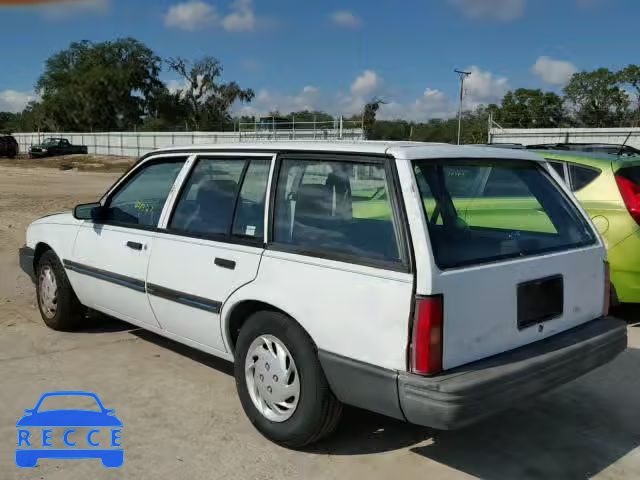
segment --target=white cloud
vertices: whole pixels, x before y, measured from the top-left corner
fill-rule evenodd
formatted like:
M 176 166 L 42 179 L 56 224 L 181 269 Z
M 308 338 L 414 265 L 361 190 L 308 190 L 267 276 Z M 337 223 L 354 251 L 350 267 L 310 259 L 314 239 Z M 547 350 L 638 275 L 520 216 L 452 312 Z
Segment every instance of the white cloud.
M 232 12 L 223 18 L 222 25 L 227 31 L 250 31 L 255 27 L 256 21 L 253 9 L 252 0 L 234 0 L 232 7 Z
M 108 13 L 110 9 L 110 0 L 76 0 L 74 1 L 57 2 L 50 4 L 44 4 L 37 6 L 44 17 L 54 20 L 60 20 L 75 16 L 86 14 L 91 14 L 104 15 Z
M 24 92 L 8 89 L 9 90 L 0 91 L 0 111 L 6 111 L 14 113 L 22 111 L 29 102 L 38 98 L 34 93 L 28 92 Z
M 189 1 L 171 6 L 165 15 L 165 24 L 167 27 L 176 28 L 188 31 L 194 31 L 209 28 L 221 27 L 227 31 L 233 32 L 253 30 L 256 24 L 256 18 L 253 8 L 252 0 L 234 0 L 231 5 L 231 11 L 227 15 L 221 16 L 215 6 L 202 0 L 189 0 Z
M 353 95 L 361 96 L 370 95 L 380 88 L 382 81 L 381 77 L 373 70 L 365 70 L 362 74 L 355 79 L 351 86 L 351 91 Z
M 456 104 L 443 92 L 436 89 L 426 88 L 423 95 L 412 101 L 406 103 L 396 102 L 392 102 L 382 105 L 379 112 L 379 118 L 386 120 L 401 119 L 420 122 L 435 118 L 440 118 L 445 119 L 455 116 L 456 110 Z
M 188 83 L 186 81 L 182 80 L 174 79 L 172 79 L 166 82 L 167 89 L 170 91 L 169 92 L 173 94 L 183 90 L 184 89 L 188 87 Z
M 356 28 L 361 26 L 362 21 L 351 12 L 344 10 L 340 10 L 342 11 L 337 11 L 331 14 L 331 20 L 335 25 L 346 28 Z
M 524 13 L 526 5 L 526 0 L 449 0 L 449 2 L 460 10 L 466 16 L 472 18 L 488 18 L 503 21 L 511 21 L 521 17 Z
M 578 71 L 577 67 L 573 64 L 571 62 L 553 59 L 547 56 L 540 56 L 532 68 L 532 72 L 539 76 L 545 83 L 558 86 L 562 86 L 568 83 L 574 73 Z
M 330 93 L 325 92 L 312 85 L 305 86 L 298 93 L 286 94 L 265 89 L 260 90 L 252 103 L 247 105 L 237 104 L 233 110 L 239 115 L 263 115 L 273 111 L 284 113 L 301 110 L 322 110 L 334 115 L 343 115 L 347 116 L 361 113 L 365 104 L 375 95 L 387 101 L 379 110 L 378 117 L 382 119 L 403 119 L 415 121 L 425 121 L 435 118 L 448 119 L 456 116 L 458 100 L 437 89 L 427 87 L 418 98 L 398 100 L 393 94 L 393 89 L 386 89 L 384 79 L 373 70 L 365 70 L 346 88 L 341 91 Z M 482 104 L 499 101 L 509 88 L 508 78 L 497 76 L 476 66 L 468 68 L 472 73 L 465 83 L 465 92 L 464 110 L 470 110 Z
M 267 89 L 261 89 L 257 94 L 254 100 L 249 104 L 239 104 L 237 111 L 240 115 L 261 115 L 276 111 L 283 113 L 289 113 L 294 111 L 309 110 L 327 110 L 326 100 L 319 98 L 319 91 L 316 87 L 310 86 L 306 86 L 298 93 L 291 95 L 274 92 Z
M 219 17 L 215 8 L 211 5 L 205 2 L 198 0 L 193 0 L 187 2 L 174 5 L 170 7 L 165 16 L 165 25 L 171 27 L 189 31 L 193 31 L 214 26 L 219 22 Z
M 499 101 L 510 88 L 507 77 L 498 77 L 490 72 L 481 70 L 478 66 L 472 66 L 467 70 L 472 73 L 465 81 L 465 97 L 464 104 L 465 108 L 474 108 L 479 105 L 484 104 L 491 103 Z

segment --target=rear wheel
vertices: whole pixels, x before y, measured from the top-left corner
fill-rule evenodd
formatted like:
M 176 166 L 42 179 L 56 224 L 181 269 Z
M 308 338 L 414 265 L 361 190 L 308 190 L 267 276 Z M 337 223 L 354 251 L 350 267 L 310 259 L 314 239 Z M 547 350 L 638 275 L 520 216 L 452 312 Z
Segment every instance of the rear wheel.
M 78 326 L 83 316 L 85 310 L 78 300 L 72 288 L 62 265 L 53 251 L 48 250 L 38 259 L 36 289 L 38 305 L 43 320 L 48 327 L 57 330 L 71 330 Z
M 317 441 L 333 432 L 340 418 L 342 407 L 330 389 L 318 359 L 316 349 L 310 337 L 295 321 L 280 313 L 266 311 L 253 314 L 241 329 L 236 346 L 235 376 L 238 393 L 244 410 L 251 422 L 264 436 L 287 447 L 298 448 Z

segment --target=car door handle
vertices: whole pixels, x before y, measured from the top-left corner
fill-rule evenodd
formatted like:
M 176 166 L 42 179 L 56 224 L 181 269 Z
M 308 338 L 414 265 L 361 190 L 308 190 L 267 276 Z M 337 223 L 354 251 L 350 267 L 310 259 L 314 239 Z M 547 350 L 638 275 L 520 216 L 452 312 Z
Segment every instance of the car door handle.
M 131 249 L 140 251 L 143 248 L 143 244 L 138 242 L 128 241 L 127 240 L 126 246 Z
M 235 269 L 236 265 L 236 262 L 231 260 L 220 258 L 215 258 L 214 263 L 216 265 L 222 268 L 231 269 L 231 270 Z

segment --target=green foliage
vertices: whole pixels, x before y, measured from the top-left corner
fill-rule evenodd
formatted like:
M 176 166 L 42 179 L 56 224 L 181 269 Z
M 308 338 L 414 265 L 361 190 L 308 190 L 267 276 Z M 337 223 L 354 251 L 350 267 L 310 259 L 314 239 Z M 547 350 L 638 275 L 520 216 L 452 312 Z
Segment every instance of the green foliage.
M 432 119 L 426 122 L 409 122 L 401 120 L 387 121 L 377 121 L 373 127 L 371 137 L 366 137 L 375 140 L 406 140 L 432 142 L 457 143 L 458 122 L 456 118 L 446 119 Z M 461 142 L 466 144 L 477 143 L 486 143 L 487 139 L 488 117 L 489 113 L 486 107 L 480 107 L 473 111 L 463 113 Z
M 563 99 L 558 95 L 552 92 L 547 92 L 537 89 L 518 89 L 506 93 L 500 105 L 492 105 L 488 107 L 494 114 L 494 119 L 502 126 L 506 128 L 554 128 L 562 125 L 567 119 L 565 112 Z
M 9 112 L 0 112 L 0 134 L 5 133 L 9 133 L 13 131 L 15 125 L 17 114 Z
M 72 43 L 69 48 L 51 56 L 46 62 L 45 69 L 36 86 L 42 97 L 41 107 L 45 123 L 60 130 L 123 130 L 130 129 L 142 123 L 142 117 L 147 113 L 151 94 L 163 85 L 158 78 L 161 67 L 161 59 L 142 43 L 132 38 L 97 43 L 86 41 Z
M 293 112 L 287 115 L 283 115 L 289 120 L 293 122 L 294 118 L 296 123 L 296 124 L 305 122 L 312 123 L 314 122 L 319 123 L 333 122 L 335 120 L 333 116 L 325 112 L 321 111 L 314 111 L 304 110 L 300 111 Z M 305 127 L 309 128 L 306 124 Z
M 629 96 L 621 87 L 620 82 L 622 78 L 621 73 L 614 73 L 604 67 L 590 72 L 581 72 L 574 74 L 569 83 L 564 89 L 564 93 L 573 106 L 575 118 L 580 126 L 601 127 L 621 126 L 627 118 L 628 110 L 630 103 Z
M 213 57 L 205 57 L 192 63 L 178 57 L 167 60 L 170 69 L 179 75 L 185 83 L 185 87 L 165 97 L 169 102 L 174 113 L 182 113 L 185 117 L 185 121 L 188 127 L 195 130 L 211 130 L 220 125 L 231 121 L 229 110 L 232 104 L 237 101 L 250 102 L 255 96 L 253 89 L 243 89 L 235 82 L 222 83 L 220 80 L 223 70 L 221 63 Z
M 634 92 L 636 100 L 635 111 L 632 115 L 633 121 L 633 126 L 640 126 L 640 66 L 636 65 L 629 65 L 620 72 L 620 79 L 623 85 L 631 87 Z
M 378 98 L 374 98 L 366 104 L 365 104 L 362 117 L 362 125 L 364 130 L 364 134 L 366 139 L 374 139 L 376 134 L 375 130 L 376 118 L 377 113 L 381 105 L 385 103 L 384 101 Z

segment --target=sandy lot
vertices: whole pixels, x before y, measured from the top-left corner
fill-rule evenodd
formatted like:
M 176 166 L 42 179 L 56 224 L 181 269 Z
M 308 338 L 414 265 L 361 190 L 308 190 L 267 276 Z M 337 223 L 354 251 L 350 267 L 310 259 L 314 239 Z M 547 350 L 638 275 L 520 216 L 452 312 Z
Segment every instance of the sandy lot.
M 633 325 L 639 311 L 628 309 L 630 348 L 614 362 L 566 386 L 467 429 L 455 432 L 436 432 L 349 408 L 334 438 L 305 452 L 288 451 L 262 438 L 245 419 L 238 400 L 229 364 L 111 319 L 95 318 L 79 333 L 59 333 L 44 328 L 34 304 L 34 287 L 18 267 L 17 250 L 23 244 L 26 225 L 38 216 L 97 199 L 118 174 L 7 167 L 0 165 L 0 406 L 0 479 L 173 478 L 216 479 L 220 478 L 283 479 L 287 478 L 454 479 L 476 477 L 501 480 L 531 478 L 579 478 L 640 479 L 640 374 L 640 329 Z M 61 389 L 94 391 L 123 422 L 124 467 L 117 470 L 105 470 L 98 460 L 42 460 L 36 469 L 19 470 L 13 462 L 18 433 L 15 424 L 26 408 L 32 408 L 42 393 Z

